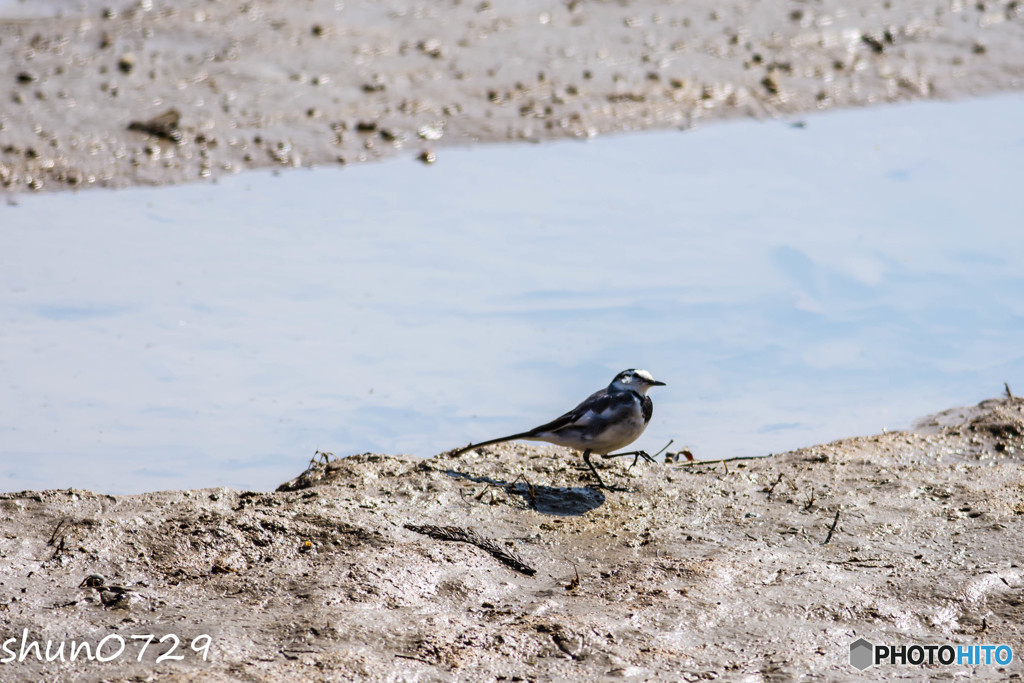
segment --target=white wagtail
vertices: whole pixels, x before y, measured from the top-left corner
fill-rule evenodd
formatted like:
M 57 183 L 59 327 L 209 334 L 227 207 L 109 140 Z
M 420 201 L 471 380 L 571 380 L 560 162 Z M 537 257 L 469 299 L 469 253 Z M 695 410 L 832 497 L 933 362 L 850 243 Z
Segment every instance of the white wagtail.
M 608 457 L 611 453 L 632 443 L 643 433 L 653 414 L 653 401 L 646 393 L 652 386 L 665 386 L 664 382 L 656 381 L 647 370 L 629 369 L 618 373 L 607 388 L 595 392 L 573 409 L 552 421 L 525 432 L 473 444 L 452 453 L 457 456 L 469 450 L 493 444 L 515 440 L 543 441 L 582 451 L 584 460 L 602 488 L 607 488 L 590 459 L 591 453 Z M 634 453 L 646 456 L 641 450 Z

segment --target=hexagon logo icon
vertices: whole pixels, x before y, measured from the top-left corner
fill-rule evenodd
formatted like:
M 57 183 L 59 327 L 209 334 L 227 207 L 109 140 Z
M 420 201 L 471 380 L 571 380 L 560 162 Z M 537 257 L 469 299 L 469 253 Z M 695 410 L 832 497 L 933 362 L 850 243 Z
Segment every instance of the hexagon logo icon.
M 850 665 L 862 671 L 873 665 L 874 646 L 868 641 L 863 638 L 861 638 L 851 643 L 850 648 Z

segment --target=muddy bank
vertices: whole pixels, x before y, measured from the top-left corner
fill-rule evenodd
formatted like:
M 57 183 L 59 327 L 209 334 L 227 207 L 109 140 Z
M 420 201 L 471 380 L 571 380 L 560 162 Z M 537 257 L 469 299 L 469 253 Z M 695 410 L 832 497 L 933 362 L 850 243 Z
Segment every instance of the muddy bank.
M 0 496 L 0 635 L 16 655 L 26 643 L 69 643 L 106 641 L 103 662 L 39 662 L 29 645 L 27 660 L 0 664 L 0 679 L 289 680 L 554 680 L 614 678 L 668 680 L 786 680 L 810 672 L 832 680 L 852 679 L 848 645 L 860 636 L 877 643 L 1002 643 L 1024 653 L 1024 570 L 1019 559 L 1024 536 L 1024 399 L 1001 399 L 930 419 L 917 430 L 850 439 L 763 459 L 714 464 L 609 465 L 605 476 L 622 490 L 602 491 L 588 487 L 578 456 L 514 444 L 430 461 L 370 454 L 317 465 L 275 493 L 213 489 L 115 497 L 74 490 L 12 493 Z M 986 680 L 1020 676 L 1017 659 L 1010 666 L 894 667 L 869 669 L 876 678 L 967 673 Z M 139 654 L 146 634 L 168 639 Z M 174 643 L 169 634 L 181 640 L 172 660 L 157 661 Z
M 613 131 L 690 125 L 699 120 L 735 116 L 766 116 L 926 97 L 953 97 L 1021 87 L 1024 77 L 1024 4 L 1014 0 L 971 3 L 937 0 L 909 4 L 875 1 L 803 3 L 795 0 L 668 3 L 649 0 L 624 2 L 423 3 L 347 0 L 152 3 L 148 0 L 8 2 L 0 34 L 0 187 L 12 190 L 160 184 L 212 178 L 247 168 L 357 162 L 403 152 L 430 160 L 447 144 L 589 136 Z

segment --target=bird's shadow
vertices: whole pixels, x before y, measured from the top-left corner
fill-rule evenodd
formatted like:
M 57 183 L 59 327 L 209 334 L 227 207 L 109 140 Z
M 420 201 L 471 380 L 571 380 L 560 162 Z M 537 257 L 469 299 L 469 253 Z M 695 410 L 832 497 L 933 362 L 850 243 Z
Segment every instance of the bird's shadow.
M 509 482 L 484 476 L 476 476 L 450 469 L 445 471 L 446 475 L 455 479 L 490 485 L 522 498 L 529 508 L 541 513 L 556 516 L 580 516 L 601 506 L 607 500 L 601 490 L 589 487 L 554 487 L 530 484 L 521 479 Z

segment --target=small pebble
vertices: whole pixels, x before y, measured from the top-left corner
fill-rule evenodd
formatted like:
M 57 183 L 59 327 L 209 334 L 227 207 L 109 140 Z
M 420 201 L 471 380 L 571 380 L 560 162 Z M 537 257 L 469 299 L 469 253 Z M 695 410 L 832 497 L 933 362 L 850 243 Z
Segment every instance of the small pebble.
M 127 53 L 122 55 L 118 63 L 118 67 L 123 73 L 128 74 L 132 72 L 136 63 L 136 57 L 131 53 Z

